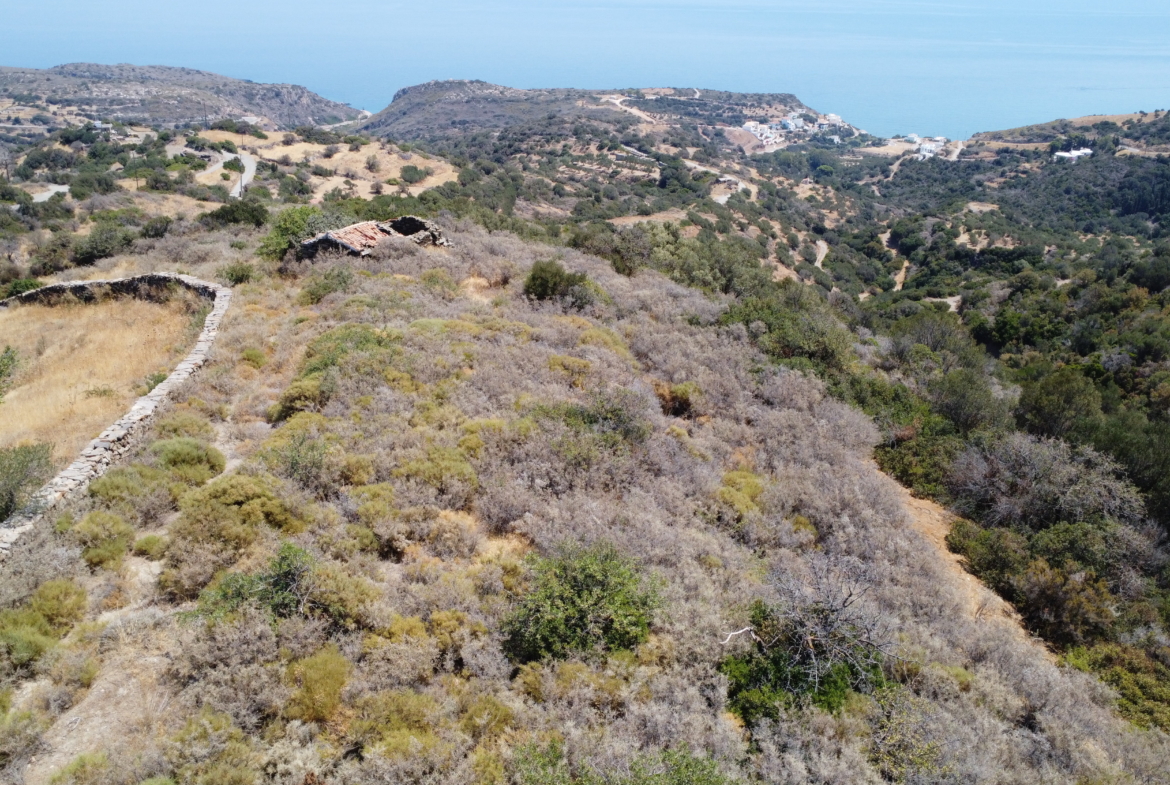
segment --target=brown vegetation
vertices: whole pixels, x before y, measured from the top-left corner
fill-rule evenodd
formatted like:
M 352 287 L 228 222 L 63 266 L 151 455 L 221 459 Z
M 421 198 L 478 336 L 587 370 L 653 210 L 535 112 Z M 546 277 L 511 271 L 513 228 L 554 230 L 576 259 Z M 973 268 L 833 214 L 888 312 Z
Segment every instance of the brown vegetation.
M 734 781 L 849 783 L 951 781 L 990 783 L 1165 781 L 1167 741 L 1115 717 L 1112 693 L 1086 674 L 1058 666 L 1017 630 L 970 611 L 969 586 L 909 522 L 900 492 L 870 461 L 879 432 L 866 416 L 828 397 L 820 381 L 771 364 L 753 348 L 747 327 L 715 325 L 723 303 L 648 272 L 625 278 L 597 259 L 567 251 L 561 264 L 593 285 L 591 302 L 526 298 L 521 277 L 547 250 L 448 222 L 456 247 L 448 252 L 394 245 L 365 260 L 319 257 L 311 272 L 348 269 L 350 284 L 300 306 L 304 276 L 269 277 L 240 285 L 208 366 L 177 397 L 182 418 L 157 426 L 156 440 L 211 439 L 227 459 L 227 475 L 205 483 L 203 473 L 132 498 L 98 493 L 76 503 L 75 521 L 102 511 L 117 515 L 137 532 L 168 536 L 164 581 L 147 606 L 117 595 L 140 556 L 86 567 L 77 532 L 38 533 L 0 568 L 10 603 L 64 570 L 86 583 L 88 618 L 109 622 L 97 637 L 98 685 L 108 684 L 136 651 L 167 655 L 158 688 L 168 701 L 148 733 L 139 725 L 75 770 L 99 772 L 89 781 L 136 784 L 156 775 L 187 782 L 514 782 L 553 741 L 564 771 L 618 774 L 684 747 Z M 830 712 L 796 696 L 749 729 L 729 717 L 722 661 L 751 649 L 744 637 L 723 642 L 750 622 L 752 601 L 818 613 L 818 576 L 841 574 L 858 582 L 848 623 L 881 631 L 883 655 L 860 663 L 873 671 Z M 648 630 L 620 645 L 527 662 L 509 658 L 501 632 L 517 607 L 531 608 L 541 568 L 525 551 L 548 557 L 565 545 L 609 547 L 656 592 Z M 102 717 L 97 689 L 33 693 L 27 671 L 8 670 L 17 697 L 3 741 L 16 751 L 3 764 L 22 766 L 43 737 L 62 766 L 63 723 L 76 716 Z M 163 450 L 146 443 L 129 464 L 176 475 Z M 84 623 L 58 646 L 63 656 L 85 651 Z M 175 245 L 135 259 L 135 265 L 162 265 Z M 207 474 L 223 465 L 206 452 Z
M 20 361 L 14 383 L 0 405 L 0 448 L 28 442 L 53 442 L 55 462 L 64 464 L 73 459 L 88 441 L 120 416 L 143 390 L 149 375 L 169 371 L 195 338 L 186 303 L 159 304 L 134 300 L 118 300 L 98 303 L 54 306 L 29 305 L 0 310 L 0 344 L 15 348 Z

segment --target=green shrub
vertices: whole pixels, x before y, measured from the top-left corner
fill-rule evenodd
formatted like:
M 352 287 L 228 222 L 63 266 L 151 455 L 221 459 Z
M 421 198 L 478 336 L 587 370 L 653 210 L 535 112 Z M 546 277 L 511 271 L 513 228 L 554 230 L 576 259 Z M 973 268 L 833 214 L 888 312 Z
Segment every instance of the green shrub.
M 264 453 L 263 457 L 267 464 L 278 474 L 292 480 L 309 489 L 320 490 L 325 470 L 328 447 L 317 434 L 303 431 L 286 434 L 287 438 L 279 439 L 279 445 Z M 296 421 L 295 417 L 285 428 L 292 429 Z
M 473 489 L 478 486 L 478 477 L 463 451 L 457 448 L 431 446 L 426 449 L 425 457 L 406 461 L 394 470 L 393 475 L 401 477 L 412 477 L 443 491 L 452 490 L 457 483 Z
M 304 285 L 299 297 L 299 303 L 306 305 L 316 304 L 332 293 L 348 291 L 353 284 L 354 279 L 353 274 L 348 268 L 338 267 L 310 277 Z
M 169 373 L 166 371 L 158 371 L 148 375 L 144 380 L 145 393 L 148 393 L 160 384 L 164 382 L 169 377 Z
M 1102 681 L 1114 688 L 1118 695 L 1117 709 L 1122 716 L 1142 728 L 1157 727 L 1170 732 L 1170 666 L 1158 656 L 1136 646 L 1112 643 L 1102 643 L 1091 647 L 1075 647 L 1067 652 L 1064 659 L 1066 663 L 1083 671 L 1096 674 Z
M 802 359 L 810 361 L 816 367 L 832 370 L 844 370 L 854 359 L 851 335 L 837 320 L 821 297 L 804 286 L 786 279 L 777 286 L 777 295 L 747 298 L 732 306 L 722 318 L 723 323 L 741 323 L 747 327 L 759 321 L 767 329 L 756 338 L 759 348 L 776 360 L 787 361 Z
M 273 222 L 273 227 L 261 244 L 257 252 L 259 256 L 275 261 L 280 259 L 290 250 L 294 249 L 298 243 L 312 234 L 309 224 L 311 219 L 320 216 L 321 212 L 318 208 L 310 206 L 288 208 L 280 213 Z
M 128 249 L 132 244 L 135 237 L 133 232 L 124 229 L 117 225 L 109 223 L 99 223 L 88 236 L 80 239 L 73 248 L 72 254 L 73 262 L 78 265 L 90 265 L 102 259 L 114 256 Z
M 441 715 L 441 708 L 433 698 L 427 695 L 404 690 L 379 693 L 363 698 L 355 705 L 356 715 L 350 727 L 350 736 L 365 748 L 376 750 L 389 757 L 405 757 L 410 755 L 418 748 L 426 749 L 434 746 L 439 742 L 435 732 L 438 719 Z
M 322 376 L 319 372 L 295 380 L 284 390 L 279 399 L 268 411 L 268 416 L 271 421 L 276 422 L 288 419 L 301 412 L 315 411 L 325 402 L 325 395 L 322 389 Z
M 43 616 L 30 609 L 0 611 L 0 641 L 3 645 L 9 661 L 17 667 L 29 665 L 34 662 L 55 645 L 58 639 L 53 628 Z
M 241 360 L 256 369 L 263 368 L 267 363 L 267 357 L 263 350 L 253 347 L 245 348 L 241 353 Z
M 0 399 L 10 387 L 19 364 L 19 357 L 15 349 L 10 346 L 5 346 L 0 353 Z
M 151 445 L 150 450 L 171 473 L 183 481 L 194 484 L 201 484 L 223 472 L 226 465 L 225 457 L 215 448 L 194 438 L 182 436 L 158 441 Z
M 174 768 L 176 780 L 187 785 L 254 785 L 261 780 L 259 769 L 262 762 L 253 751 L 246 736 L 234 726 L 230 716 L 206 708 L 199 714 L 189 718 L 184 726 L 170 741 L 168 759 Z
M 643 442 L 652 434 L 652 428 L 645 416 L 643 398 L 626 389 L 594 393 L 587 404 L 562 404 L 551 406 L 538 406 L 533 412 L 535 417 L 560 420 L 576 432 L 594 435 L 607 447 L 629 446 Z
M 400 171 L 400 178 L 408 184 L 414 185 L 424 180 L 434 172 L 428 168 L 421 168 L 412 164 L 405 164 Z
M 0 286 L 0 299 L 12 297 L 42 288 L 44 285 L 41 281 L 35 278 L 20 278 L 10 282 L 3 286 Z
M 159 535 L 152 535 L 143 536 L 134 542 L 133 549 L 134 554 L 148 559 L 154 561 L 161 560 L 165 554 L 168 544 L 166 538 Z
M 222 206 L 213 211 L 202 216 L 200 221 L 212 229 L 234 224 L 249 224 L 258 228 L 268 222 L 269 218 L 268 210 L 264 206 L 253 201 L 245 200 L 236 200 Z
M 275 617 L 284 618 L 303 613 L 307 608 L 314 562 L 307 552 L 289 543 L 283 543 L 277 555 L 268 564 L 265 570 L 256 574 L 230 573 L 200 594 L 198 614 L 215 620 L 235 612 L 245 604 L 253 604 L 265 609 Z
M 128 548 L 133 537 L 134 529 L 120 516 L 107 511 L 97 510 L 87 514 L 71 531 L 83 549 L 83 559 L 92 567 L 106 566 L 113 568 L 120 563 Z
M 106 773 L 109 766 L 107 755 L 103 752 L 82 754 L 51 776 L 49 781 L 50 785 L 98 785 L 106 781 Z
M 174 506 L 169 488 L 173 479 L 166 470 L 138 464 L 114 468 L 91 483 L 88 489 L 89 495 L 106 506 L 136 517 L 144 524 L 149 517 Z
M 383 331 L 366 324 L 346 324 L 327 331 L 311 342 L 306 351 L 304 362 L 299 374 L 302 378 L 321 373 L 339 366 L 349 355 L 362 354 L 369 355 L 374 362 L 385 366 L 401 352 L 397 347 L 402 337 L 390 331 Z
M 170 530 L 170 545 L 167 550 L 168 569 L 160 576 L 160 583 L 167 592 L 188 599 L 209 583 L 215 571 L 227 566 L 259 536 L 258 528 L 264 524 L 289 534 L 299 531 L 303 525 L 273 493 L 267 482 L 260 478 L 241 475 L 230 475 L 216 480 L 183 496 L 180 503 L 181 514 Z
M 348 660 L 341 654 L 336 645 L 329 644 L 315 654 L 290 665 L 287 671 L 286 678 L 295 691 L 284 711 L 287 717 L 308 722 L 321 722 L 329 720 L 340 706 L 342 691 L 348 679 L 351 666 Z
M 55 630 L 65 631 L 82 618 L 86 609 L 87 600 L 85 591 L 70 579 L 53 579 L 40 585 L 29 600 L 29 610 L 41 615 Z
M 828 711 L 836 711 L 844 706 L 851 692 L 870 690 L 885 683 L 880 666 L 884 655 L 874 640 L 869 621 L 860 617 L 850 603 L 841 601 L 847 592 L 792 604 L 782 612 L 759 601 L 752 605 L 750 617 L 753 640 L 752 650 L 744 654 L 728 656 L 718 667 L 728 679 L 728 707 L 750 726 L 765 718 L 779 719 L 782 708 L 810 703 Z
M 58 639 L 83 617 L 86 606 L 86 597 L 83 590 L 67 579 L 47 581 L 37 589 L 24 607 L 0 611 L 0 644 L 9 661 L 18 668 L 32 664 L 55 645 Z
M 258 275 L 256 268 L 251 263 L 242 262 L 235 262 L 225 265 L 217 270 L 217 276 L 234 286 L 250 282 L 256 279 Z
M 155 239 L 160 239 L 166 235 L 174 220 L 168 216 L 157 216 L 150 219 L 144 224 L 140 230 L 141 237 Z
M 461 729 L 474 739 L 494 738 L 505 732 L 515 719 L 512 709 L 492 695 L 481 695 L 471 702 L 464 711 L 460 724 Z
M 256 526 L 265 525 L 286 533 L 294 533 L 300 529 L 302 524 L 274 494 L 267 484 L 260 478 L 234 474 L 216 480 L 184 497 L 180 505 L 182 513 L 175 526 L 175 536 L 198 542 L 210 539 L 241 548 L 254 541 Z
M 0 449 L 0 521 L 4 520 L 23 507 L 28 501 L 29 495 L 42 485 L 52 475 L 52 446 L 48 444 L 33 444 Z
M 523 290 L 526 297 L 537 300 L 545 300 L 557 298 L 565 298 L 573 305 L 579 308 L 589 304 L 592 300 L 592 295 L 587 288 L 588 277 L 583 273 L 569 273 L 557 260 L 544 260 L 535 262 L 525 281 Z
M 659 602 L 656 590 L 641 574 L 635 563 L 619 554 L 610 544 L 598 544 L 587 548 L 566 546 L 555 556 L 548 558 L 533 557 L 531 561 L 532 587 L 503 625 L 508 651 L 515 660 L 525 662 L 550 658 L 565 658 L 572 654 L 631 649 L 646 640 L 654 612 Z
M 555 742 L 547 746 L 527 743 L 516 751 L 513 766 L 516 785 L 734 785 L 738 780 L 721 774 L 717 761 L 694 754 L 684 745 L 656 753 L 638 756 L 625 771 L 600 773 L 588 769 L 573 773 L 559 743 Z
M 187 410 L 177 410 L 156 421 L 155 432 L 162 438 L 187 437 L 195 439 L 208 440 L 214 437 L 214 429 L 206 418 L 194 412 Z

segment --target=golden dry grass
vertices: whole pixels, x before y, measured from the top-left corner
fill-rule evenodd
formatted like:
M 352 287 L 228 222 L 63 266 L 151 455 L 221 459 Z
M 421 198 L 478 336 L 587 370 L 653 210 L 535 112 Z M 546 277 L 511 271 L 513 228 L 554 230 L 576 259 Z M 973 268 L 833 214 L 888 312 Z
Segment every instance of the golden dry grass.
M 0 310 L 0 346 L 12 345 L 22 360 L 14 385 L 0 404 L 0 448 L 27 442 L 53 442 L 55 464 L 64 466 L 91 440 L 128 410 L 146 376 L 157 371 L 169 372 L 194 336 L 189 331 L 190 317 L 179 303 L 163 305 L 133 300 L 118 300 L 89 305 L 77 304 L 52 307 L 33 305 Z

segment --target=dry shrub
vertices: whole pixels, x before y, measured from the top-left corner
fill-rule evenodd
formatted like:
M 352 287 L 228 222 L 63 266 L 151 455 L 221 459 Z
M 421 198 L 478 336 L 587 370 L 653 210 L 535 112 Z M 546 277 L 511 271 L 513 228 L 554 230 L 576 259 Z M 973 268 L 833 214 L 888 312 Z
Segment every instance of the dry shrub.
M 247 607 L 233 620 L 212 624 L 197 624 L 184 631 L 179 652 L 168 672 L 168 678 L 182 689 L 181 700 L 193 709 L 204 709 L 228 715 L 237 726 L 246 729 L 256 728 L 264 721 L 279 714 L 289 693 L 283 682 L 279 664 L 279 646 L 268 617 L 256 608 Z

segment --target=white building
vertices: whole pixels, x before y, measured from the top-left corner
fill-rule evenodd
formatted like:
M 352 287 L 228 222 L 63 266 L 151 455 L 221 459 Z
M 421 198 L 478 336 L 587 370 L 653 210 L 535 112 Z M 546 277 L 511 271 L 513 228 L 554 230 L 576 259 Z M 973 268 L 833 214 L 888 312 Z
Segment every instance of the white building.
M 1055 153 L 1054 160 L 1070 160 L 1074 162 L 1080 158 L 1090 156 L 1094 153 L 1092 150 L 1087 148 L 1083 148 L 1064 153 L 1064 151 Z

